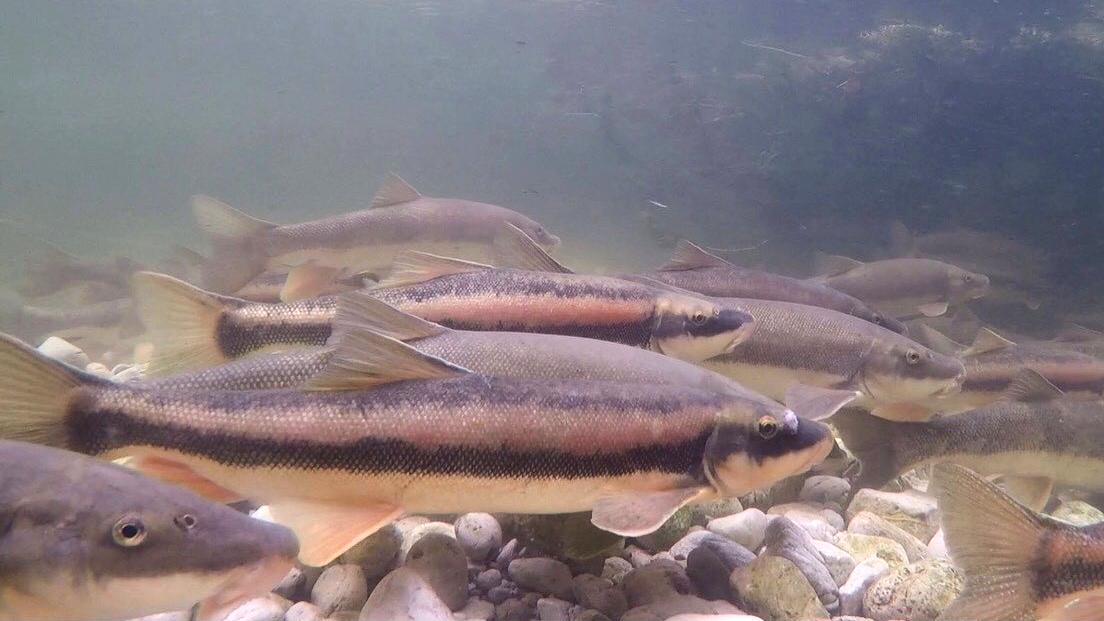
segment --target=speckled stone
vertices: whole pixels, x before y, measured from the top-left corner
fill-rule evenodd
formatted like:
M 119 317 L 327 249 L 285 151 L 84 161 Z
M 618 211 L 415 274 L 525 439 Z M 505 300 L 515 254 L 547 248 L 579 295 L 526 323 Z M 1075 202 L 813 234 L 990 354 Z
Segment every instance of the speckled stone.
M 898 619 L 907 619 L 911 621 L 934 621 L 960 593 L 963 587 L 963 579 L 959 571 L 946 561 L 935 559 L 929 559 L 893 571 L 870 586 L 864 597 L 864 613 L 875 621 L 890 621 Z
M 849 522 L 857 514 L 863 511 L 869 511 L 910 533 L 918 539 L 925 542 L 930 541 L 939 527 L 939 513 L 937 504 L 934 498 L 924 493 L 911 490 L 897 493 L 865 488 L 857 491 L 846 511 L 846 516 Z
M 829 614 L 812 586 L 798 567 L 786 558 L 769 555 L 759 556 L 751 565 L 734 571 L 731 577 L 732 583 L 744 601 L 754 610 L 775 621 L 805 621 L 811 619 L 827 618 Z
M 892 570 L 909 564 L 907 554 L 902 546 L 893 540 L 882 537 L 846 532 L 840 532 L 834 541 L 835 545 L 849 554 L 859 563 L 872 556 L 876 556 L 887 562 Z
M 1083 501 L 1077 500 L 1069 500 L 1061 503 L 1051 515 L 1053 517 L 1078 526 L 1085 526 L 1104 521 L 1104 513 L 1095 507 Z
M 511 579 L 524 589 L 545 595 L 573 601 L 573 588 L 571 572 L 567 565 L 562 562 L 548 558 L 524 558 L 516 559 L 509 564 L 508 573 Z
M 927 545 L 910 533 L 879 516 L 869 511 L 861 511 L 852 518 L 847 528 L 848 532 L 884 537 L 897 542 L 903 547 L 910 563 L 928 559 Z

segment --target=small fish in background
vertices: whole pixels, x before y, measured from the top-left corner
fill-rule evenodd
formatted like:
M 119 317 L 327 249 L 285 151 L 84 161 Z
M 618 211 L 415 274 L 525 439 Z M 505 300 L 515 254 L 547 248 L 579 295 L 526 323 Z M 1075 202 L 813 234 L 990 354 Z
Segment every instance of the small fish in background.
M 1104 618 L 1104 567 L 1099 560 L 1104 557 L 1104 524 L 1076 526 L 1033 511 L 1017 502 L 996 486 L 963 467 L 950 464 L 939 464 L 935 469 L 932 485 L 939 503 L 947 548 L 955 563 L 965 574 L 965 589 L 939 617 L 939 621 L 1098 621 Z
M 977 314 L 967 306 L 959 306 L 942 315 L 934 317 L 920 317 L 906 321 L 909 336 L 917 337 L 918 331 L 923 331 L 922 326 L 932 329 L 959 343 L 971 342 L 985 324 Z
M 281 296 L 287 284 L 289 273 L 265 272 L 254 278 L 242 288 L 233 293 L 234 297 L 254 302 L 277 303 L 282 302 Z M 366 287 L 366 279 L 360 275 L 326 278 L 316 286 L 312 287 L 307 298 L 330 296 Z
M 807 470 L 828 456 L 835 442 L 828 428 L 769 401 L 683 387 L 617 382 L 530 380 L 483 376 L 420 353 L 395 339 L 373 369 L 348 369 L 342 389 L 336 389 L 334 374 L 320 389 L 217 392 L 158 391 L 104 380 L 64 365 L 9 337 L 0 337 L 0 363 L 8 372 L 0 377 L 0 437 L 62 447 L 106 459 L 130 457 L 138 470 L 188 487 L 214 500 L 246 499 L 268 506 L 273 519 L 297 532 L 302 562 L 322 566 L 403 513 L 460 513 L 472 511 L 520 513 L 566 513 L 591 510 L 594 525 L 623 537 L 651 533 L 686 503 L 743 494 Z
M 559 239 L 529 217 L 504 207 L 461 199 L 426 197 L 393 173 L 373 199 L 371 208 L 292 225 L 279 225 L 254 218 L 208 196 L 194 196 L 191 207 L 200 227 L 209 236 L 212 246 L 211 260 L 204 272 L 204 285 L 219 293 L 232 293 L 266 270 L 275 272 L 291 269 L 281 299 L 286 302 L 314 296 L 336 277 L 357 274 L 383 275 L 399 252 L 417 250 L 471 259 L 485 259 L 503 223 L 514 224 L 543 246 L 551 248 L 559 245 Z
M 191 608 L 195 603 L 198 621 L 220 621 L 239 605 L 272 589 L 290 571 L 299 549 L 293 532 L 203 499 L 188 490 L 150 479 L 130 469 L 59 449 L 10 441 L 0 441 L 0 590 L 0 619 L 7 621 L 114 621 Z
M 670 261 L 658 270 L 637 274 L 680 288 L 714 297 L 746 298 L 789 302 L 821 307 L 852 315 L 900 333 L 905 331 L 904 325 L 871 309 L 859 299 L 822 284 L 775 274 L 769 272 L 737 266 L 686 240 L 682 240 L 678 244 Z
M 1002 399 L 994 403 L 954 415 L 936 417 L 928 422 L 900 423 L 872 418 L 852 407 L 836 414 L 831 421 L 846 447 L 862 464 L 857 486 L 879 488 L 908 471 L 937 463 L 948 462 L 964 465 L 984 475 L 1004 475 L 1023 502 L 1040 509 L 1045 505 L 1055 484 L 1096 492 L 1104 491 L 1104 402 L 1070 399 L 1034 371 L 1025 371 Z
M 26 298 L 31 299 L 50 295 L 72 286 L 91 283 L 98 284 L 100 290 L 108 290 L 99 295 L 106 296 L 114 293 L 113 299 L 125 297 L 128 291 L 129 279 L 132 274 L 145 268 L 135 261 L 126 257 L 117 257 L 100 261 L 79 259 L 46 242 L 40 242 L 44 247 L 38 255 L 28 260 L 24 266 L 24 275 L 22 283 L 17 286 L 17 291 Z

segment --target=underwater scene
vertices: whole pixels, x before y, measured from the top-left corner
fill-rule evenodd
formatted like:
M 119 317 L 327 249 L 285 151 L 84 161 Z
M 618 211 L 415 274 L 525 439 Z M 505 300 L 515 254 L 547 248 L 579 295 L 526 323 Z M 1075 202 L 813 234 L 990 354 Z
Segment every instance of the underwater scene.
M 0 2 L 0 621 L 1104 621 L 1104 4 L 1094 1 L 597 0 Z

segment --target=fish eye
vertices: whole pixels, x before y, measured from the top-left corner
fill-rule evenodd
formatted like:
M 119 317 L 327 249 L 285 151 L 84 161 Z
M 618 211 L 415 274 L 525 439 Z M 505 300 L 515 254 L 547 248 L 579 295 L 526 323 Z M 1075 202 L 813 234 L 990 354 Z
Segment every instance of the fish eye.
M 192 514 L 182 514 L 174 518 L 174 523 L 179 527 L 185 530 L 189 530 L 193 528 L 197 525 L 197 519 Z
M 971 275 L 967 274 L 966 273 L 963 277 L 963 281 L 967 283 L 969 283 L 973 280 Z
M 914 365 L 919 363 L 921 359 L 920 353 L 915 350 L 908 350 L 905 354 L 905 358 L 906 362 L 910 365 Z
M 758 420 L 757 431 L 762 439 L 768 440 L 776 436 L 779 430 L 779 425 L 776 419 L 771 416 L 763 416 Z
M 706 315 L 703 311 L 699 310 L 695 311 L 691 317 L 691 322 L 695 325 L 699 326 L 704 324 L 706 320 Z
M 147 538 L 147 531 L 145 526 L 140 519 L 132 516 L 122 518 L 112 527 L 112 536 L 114 541 L 119 545 L 125 547 L 134 547 L 140 545 Z

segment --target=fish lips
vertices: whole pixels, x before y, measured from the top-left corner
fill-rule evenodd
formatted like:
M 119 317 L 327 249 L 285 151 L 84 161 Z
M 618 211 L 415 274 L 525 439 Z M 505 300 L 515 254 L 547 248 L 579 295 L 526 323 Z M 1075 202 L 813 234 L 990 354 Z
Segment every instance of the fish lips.
M 193 618 L 197 621 L 223 621 L 232 612 L 247 601 L 269 592 L 284 578 L 294 565 L 295 557 L 275 556 L 263 559 L 253 564 L 232 570 L 219 588 L 217 592 L 198 603 L 195 608 Z

